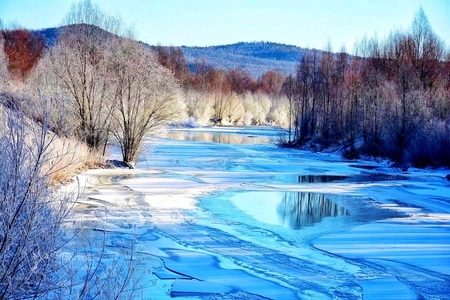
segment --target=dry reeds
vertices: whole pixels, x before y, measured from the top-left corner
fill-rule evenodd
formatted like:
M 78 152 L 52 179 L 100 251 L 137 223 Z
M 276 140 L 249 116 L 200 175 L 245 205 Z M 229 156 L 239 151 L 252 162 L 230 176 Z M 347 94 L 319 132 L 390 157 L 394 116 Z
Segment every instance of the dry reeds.
M 105 165 L 104 160 L 100 153 L 89 148 L 86 144 L 71 138 L 52 137 L 52 141 L 48 149 L 48 159 L 43 169 L 49 174 L 49 183 L 52 184 L 69 182 L 74 176 L 88 169 L 99 168 L 103 168 Z
M 23 148 L 33 154 L 33 158 L 39 155 L 39 158 L 42 164 L 40 167 L 40 174 L 47 179 L 47 184 L 52 185 L 69 182 L 76 175 L 88 169 L 97 168 L 101 168 L 105 166 L 104 160 L 100 153 L 91 149 L 84 143 L 72 138 L 60 137 L 47 129 L 44 125 L 35 122 L 15 111 L 0 106 L 0 125 L 2 130 L 0 130 L 0 138 L 8 140 L 15 137 L 11 136 L 11 132 L 21 126 L 21 134 L 20 139 L 23 140 Z

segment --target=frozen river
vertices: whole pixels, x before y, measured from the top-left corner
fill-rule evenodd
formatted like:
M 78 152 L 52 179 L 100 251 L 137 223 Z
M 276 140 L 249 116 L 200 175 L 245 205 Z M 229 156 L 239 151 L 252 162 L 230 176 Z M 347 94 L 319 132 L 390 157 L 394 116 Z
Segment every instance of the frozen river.
M 86 190 L 72 214 L 97 232 L 107 232 L 106 242 L 108 254 L 120 255 L 119 247 L 125 240 L 133 244 L 135 266 L 134 299 L 318 299 L 450 299 L 450 182 L 444 178 L 449 170 L 432 171 L 411 169 L 407 172 L 390 168 L 386 162 L 344 161 L 339 155 L 278 148 L 273 143 L 278 133 L 272 128 L 174 129 L 163 137 L 148 139 L 136 170 L 92 170 L 79 177 Z

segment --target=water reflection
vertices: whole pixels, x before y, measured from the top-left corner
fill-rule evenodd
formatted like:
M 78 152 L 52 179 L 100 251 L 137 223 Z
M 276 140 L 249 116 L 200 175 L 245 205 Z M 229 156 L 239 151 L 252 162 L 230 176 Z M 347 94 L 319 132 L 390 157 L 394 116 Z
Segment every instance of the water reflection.
M 340 216 L 349 214 L 345 208 L 339 206 L 327 198 L 322 194 L 298 192 L 286 192 L 282 200 L 277 207 L 278 214 L 282 221 L 283 225 L 287 226 L 293 229 L 299 229 L 306 226 L 310 226 L 320 222 L 323 218 Z
M 234 207 L 256 220 L 263 223 L 278 225 L 295 230 L 301 229 L 302 227 L 311 226 L 322 221 L 325 217 L 333 217 L 349 215 L 348 210 L 336 204 L 322 194 L 317 193 L 297 192 L 265 191 L 247 191 L 233 193 L 229 199 Z M 234 218 L 237 216 L 231 212 L 230 218 Z M 215 204 L 215 201 L 210 202 Z
M 373 170 L 377 168 L 377 166 L 371 165 L 362 165 L 356 164 L 352 164 L 349 166 L 356 168 L 368 170 Z
M 345 175 L 280 175 L 276 176 L 275 180 L 284 182 L 289 183 L 299 183 L 303 184 L 316 183 L 323 183 L 336 182 L 336 181 L 344 183 L 361 183 L 361 184 L 374 182 L 398 180 L 408 180 L 407 176 L 400 175 L 388 174 L 377 172 L 363 172 L 363 173 L 356 175 L 349 176 Z
M 344 180 L 348 178 L 349 178 L 349 176 L 335 175 L 302 175 L 298 176 L 298 183 L 323 183 L 337 181 Z
M 229 133 L 205 132 L 195 131 L 169 131 L 161 136 L 161 137 L 173 139 L 177 140 L 181 140 L 199 142 L 207 142 L 229 144 L 250 144 L 271 143 L 271 139 L 269 137 L 265 136 L 247 135 L 243 134 Z

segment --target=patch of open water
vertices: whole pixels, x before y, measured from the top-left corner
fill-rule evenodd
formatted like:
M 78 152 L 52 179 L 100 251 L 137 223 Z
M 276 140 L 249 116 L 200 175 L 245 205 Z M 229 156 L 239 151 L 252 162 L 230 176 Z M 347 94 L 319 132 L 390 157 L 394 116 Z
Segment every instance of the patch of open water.
M 350 215 L 348 210 L 332 201 L 323 194 L 302 192 L 254 191 L 249 191 L 245 192 L 238 192 L 230 197 L 230 201 L 235 207 L 257 221 L 270 224 L 282 226 L 294 230 L 298 230 L 319 223 L 325 218 Z
M 278 174 L 273 178 L 275 182 L 290 183 L 308 184 L 323 183 L 329 183 L 333 182 L 340 183 L 359 183 L 363 184 L 376 182 L 389 181 L 408 180 L 408 176 L 387 174 L 379 172 L 363 172 L 359 174 L 349 175 L 331 175 L 305 174 L 301 175 L 291 174 Z
M 255 130 L 237 127 L 230 127 L 230 128 L 221 129 L 221 131 L 210 131 L 212 130 L 203 131 L 199 129 L 193 131 L 182 129 L 172 129 L 167 132 L 160 134 L 159 137 L 185 141 L 214 143 L 240 145 L 241 144 L 266 144 L 275 142 L 279 134 L 278 130 L 273 128 L 269 128 L 266 130 Z
M 228 230 L 241 232 L 241 236 L 254 237 L 256 232 L 260 230 L 271 233 L 256 237 L 261 242 L 268 245 L 274 244 L 273 236 L 279 236 L 286 242 L 301 245 L 309 244 L 310 239 L 324 234 L 337 232 L 348 229 L 356 225 L 373 221 L 391 218 L 405 217 L 403 213 L 382 207 L 375 201 L 369 198 L 347 196 L 349 195 L 331 195 L 318 193 L 283 191 L 278 190 L 262 191 L 235 190 L 216 193 L 199 198 L 199 206 L 202 210 L 201 214 L 196 216 L 197 221 L 209 215 L 216 222 L 227 224 L 224 230 Z
M 325 188 L 323 193 L 319 193 L 284 191 L 279 189 L 269 191 L 253 190 L 230 190 L 203 197 L 199 201 L 200 207 L 217 217 L 238 224 L 250 224 L 264 227 L 268 226 L 275 231 L 291 232 L 302 231 L 302 235 L 309 235 L 308 231 L 318 232 L 328 232 L 347 228 L 358 223 L 394 217 L 400 217 L 404 215 L 392 210 L 380 207 L 377 202 L 369 198 L 329 195 Z M 207 142 L 223 144 L 262 144 L 273 143 L 280 132 L 276 129 L 269 129 L 265 130 L 249 128 L 231 127 L 204 131 L 200 129 L 190 130 L 174 128 L 168 131 L 164 137 L 172 139 L 196 142 Z M 354 163 L 354 167 L 364 169 L 358 174 L 322 174 L 318 173 L 292 174 L 278 173 L 274 175 L 270 181 L 285 184 L 297 183 L 304 185 L 326 183 L 346 184 L 351 183 L 366 183 L 395 180 L 408 180 L 407 176 L 392 175 L 374 171 L 375 166 L 358 165 Z

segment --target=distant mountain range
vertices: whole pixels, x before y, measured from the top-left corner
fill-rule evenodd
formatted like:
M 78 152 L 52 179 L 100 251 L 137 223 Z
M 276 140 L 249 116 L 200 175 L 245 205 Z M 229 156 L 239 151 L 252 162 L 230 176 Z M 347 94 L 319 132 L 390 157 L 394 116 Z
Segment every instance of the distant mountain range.
M 205 60 L 210 65 L 219 69 L 231 69 L 242 68 L 246 70 L 255 78 L 270 70 L 274 70 L 289 74 L 294 73 L 297 65 L 303 55 L 310 50 L 290 45 L 281 44 L 269 42 L 238 42 L 240 43 L 219 46 L 199 47 L 190 47 L 182 46 L 181 48 L 185 56 L 187 61 L 191 64 L 197 61 Z
M 287 74 L 291 74 L 295 73 L 296 66 L 305 53 L 312 50 L 290 45 L 267 42 L 241 42 L 233 44 L 219 46 L 199 47 L 194 47 L 180 46 L 188 63 L 192 65 L 197 62 L 204 61 L 209 65 L 218 69 L 231 69 L 242 68 L 249 72 L 252 77 L 257 78 L 269 70 L 275 70 Z M 49 48 L 54 45 L 61 27 L 57 27 L 33 31 L 37 34 L 41 34 L 45 38 L 46 44 Z M 152 47 L 151 45 L 146 44 L 147 46 Z

